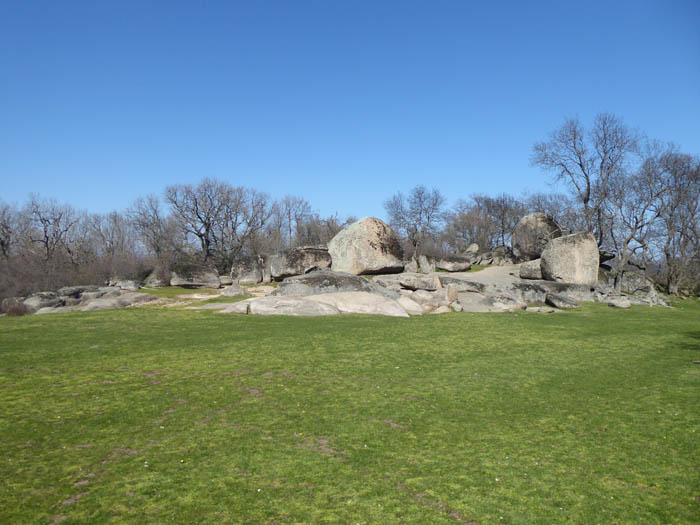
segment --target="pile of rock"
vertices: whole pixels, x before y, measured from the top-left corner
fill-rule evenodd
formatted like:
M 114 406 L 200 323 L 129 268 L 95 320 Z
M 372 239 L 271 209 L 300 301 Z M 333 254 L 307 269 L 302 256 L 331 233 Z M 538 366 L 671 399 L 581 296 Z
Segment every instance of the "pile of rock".
M 17 297 L 4 299 L 0 305 L 2 312 L 9 311 L 17 305 L 23 305 L 29 314 L 41 314 L 74 311 L 89 311 L 111 309 L 117 309 L 149 302 L 156 299 L 156 297 L 145 293 L 135 292 L 127 288 L 121 288 L 117 286 L 102 287 L 93 285 L 63 287 L 54 292 L 39 292 L 26 297 Z

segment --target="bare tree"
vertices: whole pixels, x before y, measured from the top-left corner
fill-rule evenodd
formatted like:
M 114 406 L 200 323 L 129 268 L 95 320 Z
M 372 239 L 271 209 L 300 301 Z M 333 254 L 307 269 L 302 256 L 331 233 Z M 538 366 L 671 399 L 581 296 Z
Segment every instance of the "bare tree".
M 69 235 L 78 220 L 75 210 L 71 206 L 58 204 L 54 199 L 42 200 L 36 195 L 31 195 L 28 207 L 28 212 L 33 227 L 30 236 L 31 242 L 39 246 L 45 261 L 51 261 L 58 251 L 66 247 Z
M 8 259 L 14 245 L 17 241 L 18 229 L 18 212 L 11 206 L 5 203 L 0 202 L 0 255 Z
M 232 263 L 247 251 L 249 251 L 248 255 L 259 255 L 261 247 L 267 244 L 261 237 L 273 212 L 269 194 L 252 189 L 237 187 L 230 188 L 220 221 L 214 232 L 214 243 L 217 248 L 217 264 L 222 271 L 230 269 Z
M 428 190 L 423 184 L 412 188 L 407 198 L 400 192 L 384 202 L 384 207 L 388 215 L 390 225 L 409 240 L 415 254 L 420 254 L 423 246 L 429 240 L 434 240 L 444 220 L 444 207 L 447 199 L 436 189 Z
M 303 222 L 311 216 L 311 205 L 302 197 L 287 195 L 279 202 L 280 213 L 286 227 L 287 243 L 288 247 L 292 247 L 296 244 L 296 232 L 302 226 Z
M 235 201 L 242 199 L 228 183 L 205 177 L 198 185 L 173 185 L 165 188 L 165 201 L 171 206 L 173 213 L 179 221 L 184 232 L 195 237 L 200 245 L 202 260 L 206 263 L 214 254 L 216 230 L 221 230 L 226 215 Z
M 570 118 L 565 120 L 564 124 L 552 133 L 548 141 L 535 143 L 531 163 L 555 174 L 555 180 L 566 182 L 581 207 L 586 230 L 595 233 L 599 245 L 603 244 L 607 228 L 604 203 L 609 196 L 611 182 L 616 176 L 629 170 L 629 156 L 637 151 L 638 135 L 614 115 L 603 113 L 596 115 L 591 131 L 586 131 L 578 119 Z
M 665 285 L 668 293 L 677 294 L 681 288 L 700 288 L 700 158 L 674 151 L 670 151 L 657 158 L 651 168 L 657 170 L 661 178 L 666 181 L 667 191 L 659 198 L 658 209 L 660 226 L 657 235 L 658 246 L 662 254 L 665 271 Z

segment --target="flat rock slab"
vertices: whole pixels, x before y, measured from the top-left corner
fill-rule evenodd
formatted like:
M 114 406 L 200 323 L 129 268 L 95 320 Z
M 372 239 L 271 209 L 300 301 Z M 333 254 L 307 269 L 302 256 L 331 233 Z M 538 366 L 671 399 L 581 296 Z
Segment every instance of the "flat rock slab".
M 228 306 L 219 313 L 236 313 L 254 315 L 281 315 L 306 317 L 336 315 L 340 313 L 338 309 L 330 305 L 308 300 L 307 298 L 301 297 L 290 297 L 267 296 L 249 299 Z
M 343 313 L 379 315 L 395 317 L 408 317 L 408 313 L 402 307 L 398 301 L 389 298 L 374 294 L 365 292 L 339 292 L 337 293 L 315 295 L 306 297 L 307 300 L 331 306 Z
M 374 294 L 363 292 L 341 292 L 299 297 L 279 296 L 271 296 L 249 299 L 224 307 L 219 313 L 236 313 L 256 315 L 324 316 L 341 314 L 360 314 L 379 315 L 397 317 L 408 317 L 408 314 L 398 301 Z

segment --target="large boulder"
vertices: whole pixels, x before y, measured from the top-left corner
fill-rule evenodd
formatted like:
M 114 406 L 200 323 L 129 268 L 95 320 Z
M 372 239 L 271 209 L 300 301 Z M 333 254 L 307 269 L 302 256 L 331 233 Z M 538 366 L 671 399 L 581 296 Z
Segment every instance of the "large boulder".
M 365 218 L 348 226 L 341 231 L 329 242 L 328 249 L 332 259 L 332 270 L 358 275 L 390 273 L 400 273 L 403 269 L 403 252 L 398 238 L 388 225 L 376 218 Z
M 271 278 L 276 281 L 282 281 L 284 278 L 297 275 L 302 275 L 312 269 L 327 269 L 331 267 L 331 257 L 327 248 L 311 247 L 295 248 L 287 252 L 275 254 L 269 258 L 269 265 Z
M 320 270 L 303 275 L 290 277 L 284 280 L 271 295 L 280 296 L 307 296 L 341 292 L 364 292 L 377 294 L 392 298 L 398 298 L 398 293 L 363 277 L 350 274 L 325 270 Z
M 231 273 L 232 282 L 239 284 L 257 284 L 264 281 L 265 273 L 265 258 L 252 256 L 242 260 L 236 263 L 232 266 Z
M 30 296 L 23 300 L 24 306 L 32 313 L 33 313 L 43 308 L 61 306 L 64 304 L 64 300 L 54 292 L 39 292 Z
M 557 238 L 561 236 L 561 230 L 559 226 L 553 218 L 544 213 L 538 212 L 524 216 L 517 224 L 512 234 L 512 248 L 514 256 L 519 260 L 524 261 L 534 260 L 540 257 L 542 252 L 550 240 Z
M 435 258 L 424 255 L 419 255 L 418 260 L 419 272 L 428 274 L 435 272 L 437 268 Z
M 187 288 L 209 288 L 218 289 L 221 285 L 217 271 L 213 269 L 202 267 L 190 269 L 186 272 L 177 273 L 176 271 L 171 272 L 170 283 L 171 286 L 177 286 Z
M 436 268 L 447 272 L 462 272 L 470 270 L 472 264 L 470 258 L 459 256 L 447 256 L 438 260 L 436 264 Z
M 525 262 L 520 265 L 519 272 L 519 276 L 521 279 L 536 280 L 542 280 L 541 261 L 539 258 L 534 260 Z
M 552 239 L 543 250 L 541 257 L 541 265 L 542 275 L 545 280 L 588 285 L 595 285 L 598 280 L 599 257 L 598 246 L 592 233 L 578 233 Z

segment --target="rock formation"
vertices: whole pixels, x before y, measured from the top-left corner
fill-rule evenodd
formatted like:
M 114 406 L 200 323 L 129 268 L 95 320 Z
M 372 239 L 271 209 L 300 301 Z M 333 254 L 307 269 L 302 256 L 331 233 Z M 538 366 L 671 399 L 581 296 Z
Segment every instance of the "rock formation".
M 542 252 L 550 240 L 561 236 L 561 231 L 559 225 L 549 216 L 544 213 L 538 212 L 524 216 L 517 224 L 512 234 L 512 251 L 516 258 L 521 261 L 528 261 L 536 259 L 540 257 Z
M 541 265 L 542 275 L 545 280 L 588 285 L 595 285 L 598 280 L 599 256 L 598 247 L 594 236 L 590 233 L 578 233 L 552 239 L 546 246 L 541 255 Z
M 328 249 L 332 259 L 332 271 L 346 272 L 355 275 L 363 275 L 401 272 L 404 267 L 402 260 L 403 254 L 398 238 L 391 228 L 381 220 L 374 218 L 365 218 L 348 226 L 341 231 L 329 242 Z

